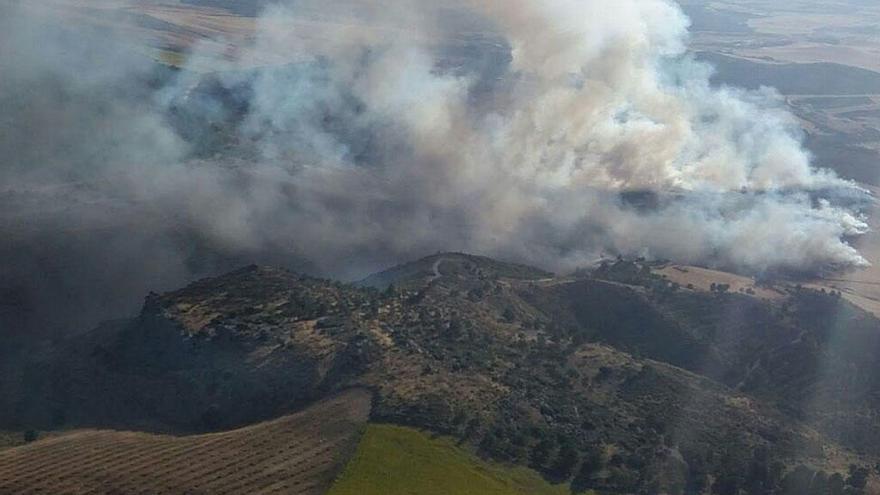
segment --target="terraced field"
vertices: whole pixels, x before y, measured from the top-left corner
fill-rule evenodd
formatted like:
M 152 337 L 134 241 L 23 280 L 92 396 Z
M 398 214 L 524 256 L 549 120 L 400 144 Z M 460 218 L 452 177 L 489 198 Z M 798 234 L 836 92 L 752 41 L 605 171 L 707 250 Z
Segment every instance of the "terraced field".
M 78 432 L 20 447 L 0 451 L 0 494 L 67 494 L 265 494 L 276 493 L 309 495 L 325 493 L 356 448 L 362 426 L 368 418 L 371 398 L 369 392 L 357 390 L 348 392 L 313 406 L 303 412 L 246 428 L 222 433 L 185 437 L 178 437 L 107 431 Z

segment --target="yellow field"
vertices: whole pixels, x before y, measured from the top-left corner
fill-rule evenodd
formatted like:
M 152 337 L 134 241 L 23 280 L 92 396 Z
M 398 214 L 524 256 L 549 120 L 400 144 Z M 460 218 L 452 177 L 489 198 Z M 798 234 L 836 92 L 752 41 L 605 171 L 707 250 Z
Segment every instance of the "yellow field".
M 729 284 L 731 292 L 752 291 L 756 297 L 769 300 L 782 299 L 786 294 L 781 291 L 757 286 L 753 279 L 735 274 L 691 266 L 677 265 L 669 265 L 656 270 L 657 274 L 664 276 L 671 282 L 677 283 L 683 287 L 690 285 L 696 290 L 703 291 L 709 291 L 712 284 Z
M 354 451 L 370 409 L 370 394 L 364 391 L 351 391 L 313 406 L 302 412 L 273 421 L 229 432 L 186 437 L 178 437 L 110 431 L 90 431 L 73 433 L 23 446 L 0 451 L 0 493 L 5 494 L 160 494 L 267 494 L 274 493 L 314 495 L 325 493 Z

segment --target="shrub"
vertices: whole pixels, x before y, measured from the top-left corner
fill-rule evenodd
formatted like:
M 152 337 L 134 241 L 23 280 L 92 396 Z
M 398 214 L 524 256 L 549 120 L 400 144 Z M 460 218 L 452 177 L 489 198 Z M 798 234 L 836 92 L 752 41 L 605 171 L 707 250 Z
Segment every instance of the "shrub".
M 30 443 L 35 442 L 38 438 L 38 432 L 34 430 L 26 430 L 23 435 L 23 439 L 25 443 Z

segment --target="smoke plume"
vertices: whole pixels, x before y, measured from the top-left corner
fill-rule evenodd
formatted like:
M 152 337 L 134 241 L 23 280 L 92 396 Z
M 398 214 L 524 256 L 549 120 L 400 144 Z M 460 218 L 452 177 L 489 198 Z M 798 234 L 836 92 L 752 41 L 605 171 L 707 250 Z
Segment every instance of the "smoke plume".
M 320 2 L 307 0 L 271 4 L 258 17 L 253 37 L 234 57 L 219 58 L 212 42 L 193 45 L 181 71 L 158 67 L 137 42 L 125 43 L 124 19 L 72 26 L 39 9 L 0 3 L 0 279 L 0 299 L 15 326 L 78 327 L 131 312 L 148 289 L 162 290 L 245 261 L 277 263 L 323 275 L 354 277 L 385 265 L 442 250 L 471 251 L 564 271 L 591 262 L 602 253 L 664 258 L 755 273 L 856 267 L 867 263 L 846 241 L 868 229 L 858 207 L 869 198 L 830 171 L 813 169 L 796 121 L 784 111 L 772 89 L 753 92 L 710 86 L 711 69 L 686 54 L 688 21 L 675 4 L 664 0 L 463 0 L 440 7 L 418 0 Z M 205 60 L 213 61 L 214 72 L 204 72 Z

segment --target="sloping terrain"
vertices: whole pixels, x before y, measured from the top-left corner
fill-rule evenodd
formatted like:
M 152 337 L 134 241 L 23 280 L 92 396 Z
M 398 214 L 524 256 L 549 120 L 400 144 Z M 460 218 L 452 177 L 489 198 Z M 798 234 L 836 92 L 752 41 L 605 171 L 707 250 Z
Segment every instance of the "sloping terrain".
M 435 438 L 413 429 L 384 425 L 370 425 L 366 431 L 355 455 L 327 495 L 380 495 L 414 493 L 421 495 L 565 495 L 571 492 L 566 485 L 551 486 L 533 471 L 490 463 L 476 457 L 447 438 Z
M 0 452 L 0 493 L 30 494 L 41 493 L 63 494 L 110 493 L 189 494 L 324 494 L 355 448 L 361 429 L 369 414 L 370 393 L 355 389 L 319 403 L 302 412 L 272 421 L 229 432 L 186 437 L 177 437 L 107 431 L 89 431 L 73 433 Z
M 656 275 L 646 263 L 622 260 L 568 277 L 553 277 L 543 271 L 463 254 L 440 254 L 369 278 L 383 290 L 305 277 L 284 270 L 250 267 L 164 295 L 150 295 L 138 319 L 106 325 L 90 334 L 29 355 L 32 362 L 0 377 L 0 429 L 15 430 L 99 426 L 158 431 L 214 431 L 275 417 L 352 386 L 374 391 L 371 421 L 416 428 L 454 438 L 492 460 L 536 470 L 550 482 L 570 483 L 574 492 L 651 493 L 807 493 L 785 488 L 804 476 L 850 480 L 856 493 L 866 493 L 880 454 L 880 381 L 876 354 L 880 347 L 879 320 L 832 293 L 790 286 L 771 299 L 725 290 L 692 290 Z
M 0 388 L 13 402 L 0 415 L 10 422 L 23 417 L 44 427 L 62 423 L 90 426 L 197 432 L 230 428 L 272 418 L 325 396 L 327 391 L 361 370 L 358 344 L 364 333 L 344 317 L 324 318 L 344 311 L 340 305 L 364 305 L 366 296 L 350 289 L 279 270 L 249 267 L 219 278 L 203 281 L 169 295 L 148 297 L 141 315 L 135 320 L 109 323 L 86 335 L 61 344 L 54 349 L 39 352 L 30 365 L 9 366 L 9 377 Z
M 783 290 L 770 286 L 761 286 L 752 278 L 721 271 L 692 266 L 676 265 L 665 265 L 657 268 L 656 272 L 671 282 L 692 290 L 698 290 L 704 292 L 713 292 L 713 288 L 719 285 L 726 286 L 728 291 L 735 293 L 746 293 L 762 299 L 771 300 L 778 300 L 784 298 L 786 294 Z

